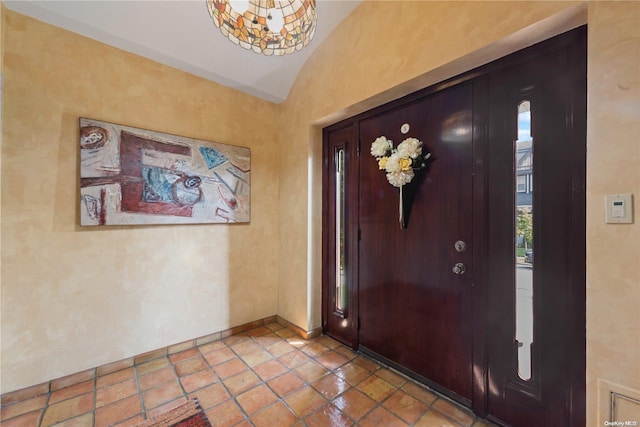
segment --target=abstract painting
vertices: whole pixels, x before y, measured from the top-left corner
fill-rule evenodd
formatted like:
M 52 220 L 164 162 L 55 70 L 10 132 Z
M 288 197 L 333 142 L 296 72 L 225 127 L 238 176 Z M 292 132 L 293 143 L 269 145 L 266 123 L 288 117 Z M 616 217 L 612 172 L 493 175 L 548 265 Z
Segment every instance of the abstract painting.
M 218 223 L 246 223 L 250 221 L 250 152 L 249 148 L 182 137 L 84 118 L 80 118 L 80 225 L 85 226 L 150 224 Z

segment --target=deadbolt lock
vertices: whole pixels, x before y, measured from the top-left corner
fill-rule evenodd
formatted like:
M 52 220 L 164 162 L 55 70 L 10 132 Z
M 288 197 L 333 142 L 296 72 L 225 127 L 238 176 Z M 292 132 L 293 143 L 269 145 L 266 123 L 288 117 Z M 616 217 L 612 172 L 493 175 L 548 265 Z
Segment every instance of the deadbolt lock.
M 454 247 L 457 252 L 464 252 L 466 248 L 466 244 L 464 241 L 460 240 L 459 240 L 455 242 Z

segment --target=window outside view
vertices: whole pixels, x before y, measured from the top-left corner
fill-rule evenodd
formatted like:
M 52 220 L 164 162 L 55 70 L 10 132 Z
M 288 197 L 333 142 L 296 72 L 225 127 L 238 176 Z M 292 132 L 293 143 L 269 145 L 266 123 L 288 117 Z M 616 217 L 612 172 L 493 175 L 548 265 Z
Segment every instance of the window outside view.
M 515 211 L 516 260 L 515 264 L 516 308 L 516 339 L 518 343 L 518 374 L 521 379 L 527 381 L 531 379 L 531 346 L 533 339 L 533 270 L 534 257 L 533 236 L 533 143 L 531 132 L 531 105 L 529 101 L 522 101 L 518 107 L 518 138 L 515 142 L 515 198 L 516 202 Z

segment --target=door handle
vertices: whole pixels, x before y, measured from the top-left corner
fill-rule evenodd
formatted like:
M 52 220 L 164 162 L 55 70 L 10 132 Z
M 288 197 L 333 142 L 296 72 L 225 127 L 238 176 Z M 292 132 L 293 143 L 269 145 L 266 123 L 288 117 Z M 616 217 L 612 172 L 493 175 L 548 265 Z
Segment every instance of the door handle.
M 465 265 L 462 263 L 456 263 L 452 269 L 453 273 L 460 275 L 464 274 L 466 270 Z

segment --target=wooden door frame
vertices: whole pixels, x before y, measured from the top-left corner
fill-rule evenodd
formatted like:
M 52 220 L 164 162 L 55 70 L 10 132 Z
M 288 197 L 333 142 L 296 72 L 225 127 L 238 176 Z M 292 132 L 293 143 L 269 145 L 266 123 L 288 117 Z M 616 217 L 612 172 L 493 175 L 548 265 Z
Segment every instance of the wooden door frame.
M 360 154 L 360 144 L 357 123 L 362 120 L 450 87 L 473 79 L 473 232 L 473 268 L 474 276 L 471 295 L 472 371 L 472 395 L 471 408 L 475 414 L 481 417 L 487 417 L 489 380 L 487 335 L 489 331 L 489 322 L 487 313 L 488 297 L 488 275 L 487 262 L 490 255 L 488 249 L 488 174 L 487 170 L 489 127 L 487 106 L 489 97 L 489 74 L 499 69 L 531 59 L 532 55 L 539 56 L 564 44 L 575 35 L 586 38 L 586 25 L 506 56 L 490 63 L 344 120 L 323 129 L 323 143 L 329 132 L 352 126 L 353 133 L 357 148 L 355 165 L 349 165 L 359 170 Z M 569 317 L 572 323 L 567 328 L 567 334 L 572 343 L 568 346 L 573 362 L 569 376 L 567 408 L 572 426 L 583 426 L 586 422 L 586 250 L 576 252 L 570 267 L 572 276 L 571 287 L 575 297 L 571 302 Z M 571 201 L 573 212 L 573 227 L 570 233 L 581 248 L 586 248 L 586 206 L 584 198 L 576 195 L 586 193 L 586 155 L 574 158 L 572 166 L 572 179 L 577 189 Z M 576 82 L 572 102 L 574 110 L 582 113 L 571 117 L 572 135 L 571 146 L 586 154 L 586 50 L 581 58 L 572 58 L 576 66 L 585 67 L 584 80 Z M 325 251 L 331 235 L 326 228 L 326 216 L 329 212 L 326 170 L 327 157 L 323 157 L 323 290 L 322 327 L 326 335 L 327 291 L 324 286 L 327 270 Z M 351 344 L 354 350 L 358 350 L 358 310 L 357 299 L 359 282 L 355 280 L 349 290 L 349 298 L 356 301 L 351 315 L 356 316 L 354 339 Z M 356 218 L 348 221 L 355 237 L 351 244 L 357 248 L 359 225 Z M 354 206 L 352 213 L 357 213 L 358 191 L 349 193 L 355 198 L 347 201 Z M 420 381 L 425 380 L 416 375 L 410 375 Z M 357 267 L 353 277 L 358 278 Z

